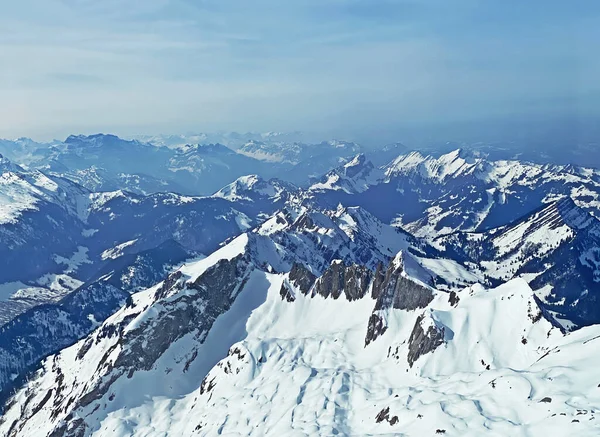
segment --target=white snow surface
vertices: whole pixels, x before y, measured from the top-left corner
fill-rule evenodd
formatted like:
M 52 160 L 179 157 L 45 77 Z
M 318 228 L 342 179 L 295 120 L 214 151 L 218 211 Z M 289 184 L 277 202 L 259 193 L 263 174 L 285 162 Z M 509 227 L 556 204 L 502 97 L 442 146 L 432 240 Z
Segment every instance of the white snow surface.
M 592 326 L 564 335 L 542 317 L 527 281 L 536 275 L 529 273 L 490 290 L 476 283 L 486 274 L 501 279 L 513 278 L 520 257 L 542 257 L 583 228 L 600 233 L 588 214 L 560 213 L 553 202 L 529 220 L 488 232 L 499 258 L 471 270 L 455 261 L 410 254 L 416 240 L 404 232 L 384 224 L 361 208 L 339 208 L 334 211 L 316 211 L 290 204 L 255 229 L 236 238 L 207 257 L 182 265 L 177 283 L 192 285 L 220 262 L 248 254 L 252 261 L 238 279 L 233 305 L 218 317 L 208 331 L 176 337 L 147 371 L 139 369 L 127 375 L 110 371 L 130 345 L 122 339 L 165 317 L 167 305 L 219 290 L 173 287 L 157 298 L 163 283 L 133 295 L 133 304 L 122 308 L 81 341 L 47 358 L 38 372 L 16 394 L 0 422 L 0 435 L 48 436 L 59 427 L 86 423 L 84 436 L 385 436 L 600 436 L 600 368 L 600 326 Z M 435 158 L 413 153 L 398 158 L 382 172 L 369 166 L 360 155 L 310 188 L 357 193 L 409 171 L 442 184 L 451 177 L 468 176 L 494 182 L 480 219 L 484 219 L 495 193 L 501 203 L 512 185 L 527 185 L 544 178 L 560 182 L 586 179 L 591 186 L 596 173 L 582 172 L 560 176 L 540 166 L 504 161 L 491 163 L 455 152 Z M 434 300 L 425 308 L 409 311 L 390 308 L 377 311 L 370 293 L 356 301 L 305 295 L 293 288 L 294 302 L 281 299 L 282 284 L 294 288 L 287 273 L 297 260 L 318 276 L 333 262 L 360 263 L 372 269 L 389 258 L 405 267 L 404 275 L 432 291 Z M 0 224 L 10 223 L 42 201 L 59 202 L 62 185 L 42 174 L 4 173 L 0 177 Z M 281 194 L 280 186 L 252 175 L 240 178 L 213 195 L 232 201 L 253 201 L 253 195 L 274 199 Z M 87 258 L 87 249 L 81 246 L 72 257 L 55 257 L 55 261 L 66 266 L 65 274 L 43 276 L 37 283 L 61 295 L 82 284 L 70 276 Z M 90 210 L 103 210 L 112 199 L 123 197 L 136 201 L 125 192 L 80 194 L 70 207 L 84 222 Z M 444 342 L 410 364 L 412 337 L 419 331 L 440 334 Z M 448 293 L 425 286 L 436 275 L 457 286 L 470 283 L 451 299 Z M 20 282 L 0 285 L 0 294 L 5 299 L 36 290 Z M 366 346 L 367 329 L 374 314 L 382 318 L 387 330 Z M 117 259 L 135 239 L 103 252 L 102 259 Z M 581 262 L 596 265 L 599 251 L 593 249 L 581 254 Z M 239 212 L 235 220 L 242 231 L 251 228 L 250 218 Z M 427 213 L 438 220 L 448 213 L 435 204 Z M 575 194 L 589 197 L 594 191 L 582 186 Z M 438 223 L 433 219 L 420 227 L 428 232 Z M 475 245 L 483 236 L 472 232 L 468 240 Z M 194 199 L 174 196 L 166 201 L 187 202 Z M 107 391 L 93 392 L 103 384 L 111 385 Z M 200 304 L 194 311 L 210 311 Z M 153 347 L 149 337 L 143 347 Z
M 124 255 L 124 250 L 133 245 L 139 240 L 135 239 L 133 240 L 127 241 L 119 244 L 112 248 L 106 250 L 101 253 L 101 259 L 103 260 L 112 259 L 116 259 Z
M 239 178 L 230 184 L 224 187 L 212 196 L 222 198 L 233 202 L 242 200 L 253 201 L 256 196 L 263 198 L 271 199 L 275 200 L 280 197 L 286 188 L 277 180 L 265 180 L 257 175 L 247 175 Z
M 383 180 L 384 174 L 382 170 L 373 166 L 371 162 L 366 159 L 365 155 L 359 154 L 347 163 L 342 166 L 327 173 L 321 181 L 314 184 L 309 188 L 309 192 L 314 191 L 324 191 L 328 190 L 339 191 L 343 191 L 347 193 L 359 193 L 365 191 L 370 187 L 375 185 Z
M 133 332 L 151 318 L 161 317 L 163 305 L 185 295 L 193 296 L 185 287 L 157 300 L 155 293 L 160 285 L 134 295 L 133 305 L 122 309 L 106 321 L 89 337 L 47 359 L 38 374 L 15 396 L 0 425 L 1 436 L 17 421 L 20 436 L 44 436 L 61 424 L 87 423 L 85 435 L 104 436 L 334 436 L 422 436 L 442 434 L 448 436 L 597 436 L 600 424 L 596 417 L 600 404 L 600 371 L 598 367 L 600 327 L 590 327 L 565 335 L 541 318 L 527 282 L 518 278 L 490 291 L 476 284 L 458 292 L 459 301 L 451 306 L 447 293 L 433 291 L 434 299 L 425 309 L 410 311 L 391 309 L 385 313 L 388 330 L 366 347 L 365 333 L 375 304 L 369 293 L 355 302 L 296 293 L 294 303 L 283 300 L 278 292 L 289 274 L 253 269 L 240 282 L 242 288 L 230 309 L 218 317 L 205 337 L 185 336 L 173 341 L 151 368 L 116 377 L 108 391 L 81 408 L 71 412 L 71 399 L 77 403 L 102 380 L 108 363 L 114 363 L 128 343 L 119 344 L 120 335 L 105 335 L 109 327 L 124 323 L 126 332 Z M 206 258 L 181 267 L 184 282 L 192 283 L 220 260 L 259 250 L 255 263 L 269 256 L 259 245 L 267 236 L 244 234 Z M 407 360 L 411 334 L 418 323 L 424 331 L 441 331 L 444 341 L 438 348 L 419 357 L 411 368 Z M 60 378 L 60 394 L 55 393 Z

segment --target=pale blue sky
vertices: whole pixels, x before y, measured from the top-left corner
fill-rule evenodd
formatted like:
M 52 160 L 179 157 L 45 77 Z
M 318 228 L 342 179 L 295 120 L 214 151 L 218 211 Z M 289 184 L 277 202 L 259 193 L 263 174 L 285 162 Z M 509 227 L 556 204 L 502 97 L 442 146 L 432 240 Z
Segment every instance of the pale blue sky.
M 122 0 L 0 0 L 0 137 L 28 135 L 37 138 L 63 137 L 70 133 L 113 132 L 121 134 L 227 130 L 303 130 L 341 135 L 391 130 L 400 125 L 458 122 L 469 120 L 552 115 L 600 116 L 600 29 L 600 4 L 596 0 L 580 1 L 405 0 L 258 0 L 254 1 Z

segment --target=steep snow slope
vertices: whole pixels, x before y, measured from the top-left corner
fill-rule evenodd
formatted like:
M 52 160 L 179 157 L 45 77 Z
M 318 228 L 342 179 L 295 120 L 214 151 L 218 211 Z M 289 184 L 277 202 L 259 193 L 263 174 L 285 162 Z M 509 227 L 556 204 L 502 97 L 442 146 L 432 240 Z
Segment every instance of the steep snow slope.
M 595 327 L 564 336 L 542 317 L 527 282 L 517 279 L 491 291 L 477 285 L 452 294 L 438 292 L 408 275 L 402 254 L 390 264 L 385 275 L 373 273 L 365 287 L 361 266 L 343 266 L 335 261 L 318 280 L 299 264 L 286 274 L 267 262 L 283 250 L 258 233 L 241 236 L 206 259 L 187 265 L 161 284 L 134 296 L 133 301 L 99 327 L 90 337 L 46 360 L 41 371 L 15 396 L 4 415 L 0 430 L 5 435 L 127 436 L 212 435 L 406 435 L 492 436 L 597 435 L 599 425 L 595 417 L 600 397 L 595 381 L 600 380 L 595 343 L 600 333 Z M 385 319 L 385 328 L 372 337 L 374 314 Z
M 0 225 L 0 324 L 3 334 L 0 344 L 0 389 L 4 395 L 10 382 L 46 355 L 79 339 L 116 310 L 132 292 L 162 280 L 165 267 L 198 253 L 210 253 L 226 240 L 261 222 L 281 205 L 289 196 L 282 190 L 276 199 L 248 193 L 255 201 L 239 200 L 235 202 L 215 197 L 192 197 L 166 193 L 144 196 L 123 191 L 92 193 L 72 182 L 36 171 L 26 171 L 5 161 L 3 177 L 10 177 L 13 182 L 4 186 L 0 185 L 0 193 L 13 194 L 22 201 L 12 217 L 12 222 Z
M 76 223 L 78 239 L 89 243 L 53 259 L 69 270 L 97 258 L 109 264 L 61 302 L 31 310 L 3 327 L 0 345 L 0 382 L 24 381 L 0 422 L 0 435 L 84 436 L 89 435 L 517 435 L 595 435 L 598 403 L 595 342 L 600 333 L 594 326 L 564 335 L 549 322 L 580 325 L 595 320 L 599 235 L 598 221 L 584 210 L 594 210 L 597 175 L 592 170 L 495 163 L 457 152 L 438 158 L 409 155 L 380 170 L 360 155 L 334 171 L 303 195 L 282 182 L 244 176 L 207 198 L 165 194 L 140 196 L 122 191 L 58 198 L 63 182 L 54 177 L 36 184 L 29 173 L 21 179 L 40 191 L 32 210 L 23 209 L 16 223 L 52 203 Z M 234 239 L 204 259 L 186 263 L 160 283 L 129 298 L 129 293 L 159 281 L 173 259 L 138 252 L 173 238 L 193 248 L 206 247 L 209 253 L 223 241 L 254 225 L 255 229 Z M 410 210 L 401 218 L 437 247 L 375 218 Z M 526 209 L 539 200 L 548 204 L 505 226 L 485 230 L 494 220 L 507 221 L 506 211 Z M 83 340 L 47 359 L 38 373 L 22 380 L 16 375 L 47 354 L 84 336 Z M 198 165 L 205 165 L 193 148 L 184 148 Z M 374 216 L 362 208 L 343 205 L 373 205 Z M 176 261 L 182 248 L 172 242 Z M 484 229 L 476 232 L 454 232 L 454 229 Z M 9 292 L 21 283 L 6 285 Z

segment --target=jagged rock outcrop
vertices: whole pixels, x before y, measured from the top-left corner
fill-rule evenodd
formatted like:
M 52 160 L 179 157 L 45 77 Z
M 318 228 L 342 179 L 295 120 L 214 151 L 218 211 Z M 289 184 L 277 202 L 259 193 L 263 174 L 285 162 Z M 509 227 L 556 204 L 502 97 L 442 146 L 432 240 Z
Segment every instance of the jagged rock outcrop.
M 66 418 L 58 424 L 51 435 L 62 436 L 74 436 L 87 435 L 90 430 L 80 416 L 81 412 L 104 396 L 108 396 L 112 386 L 118 379 L 131 379 L 138 372 L 151 370 L 169 347 L 186 336 L 201 344 L 217 318 L 228 310 L 245 284 L 254 267 L 247 254 L 241 254 L 231 259 L 222 259 L 210 267 L 192 282 L 181 274 L 173 274 L 151 297 L 149 301 L 154 307 L 154 311 L 146 312 L 147 307 L 139 303 L 128 306 L 125 316 L 104 325 L 78 347 L 76 361 L 86 360 L 89 350 L 103 342 L 108 342 L 102 358 L 98 361 L 91 380 L 82 385 L 76 383 L 72 389 L 79 394 L 73 399 L 66 399 L 67 392 L 60 368 L 56 362 L 59 356 L 54 356 L 54 364 L 51 369 L 54 375 L 53 391 L 43 403 L 46 408 L 50 408 L 52 418 L 62 415 Z M 185 372 L 198 353 L 194 349 L 178 359 Z M 9 435 L 19 435 L 20 430 L 16 426 Z
M 380 310 L 390 308 L 412 311 L 413 310 L 425 308 L 433 299 L 434 295 L 431 289 L 419 283 L 413 279 L 403 274 L 405 270 L 402 261 L 397 258 L 390 264 L 380 285 L 380 289 L 373 293 L 378 296 L 375 310 Z
M 334 261 L 331 265 L 316 282 L 313 289 L 313 295 L 320 295 L 326 298 L 331 297 L 337 300 L 343 293 L 347 300 L 351 301 L 361 299 L 365 296 L 372 281 L 373 274 L 367 267 L 355 265 L 347 266 L 341 261 Z
M 316 276 L 302 264 L 295 261 L 288 275 L 288 280 L 283 282 L 280 291 L 280 297 L 288 302 L 294 302 L 296 299 L 294 289 L 298 289 L 304 295 L 308 294 L 316 280 Z
M 297 287 L 303 294 L 308 294 L 308 293 L 315 282 L 316 276 L 302 264 L 295 262 L 292 267 L 289 273 L 289 279 L 290 283 Z
M 372 342 L 386 331 L 387 327 L 385 323 L 384 313 L 392 309 L 397 309 L 411 311 L 424 308 L 433 300 L 434 296 L 433 291 L 428 287 L 405 274 L 404 265 L 401 254 L 396 259 L 391 262 L 384 275 L 379 267 L 374 276 L 372 291 L 372 296 L 377 298 L 373 313 L 369 321 L 365 343 L 365 347 Z
M 188 294 L 183 293 L 178 295 L 175 300 L 168 300 L 169 293 L 165 293 L 160 297 L 166 300 L 163 304 L 165 316 L 151 320 L 130 331 L 121 340 L 129 346 L 121 352 L 114 364 L 114 368 L 119 368 L 130 372 L 141 369 L 149 370 L 155 362 L 174 341 L 195 330 L 198 337 L 208 330 L 216 318 L 230 307 L 236 296 L 236 291 L 242 289 L 250 267 L 250 263 L 242 254 L 230 260 L 221 260 L 209 269 L 194 282 L 185 286 L 192 292 Z M 179 289 L 176 284 L 172 288 Z
M 338 299 L 343 296 L 346 300 L 351 301 L 362 299 L 369 293 L 371 298 L 375 299 L 375 307 L 368 323 L 365 346 L 372 342 L 386 331 L 387 327 L 384 316 L 384 312 L 391 309 L 411 311 L 424 308 L 434 299 L 433 289 L 406 275 L 402 252 L 384 269 L 383 264 L 379 263 L 374 271 L 364 266 L 354 264 L 349 266 L 340 260 L 334 260 L 317 280 L 310 271 L 300 264 L 295 264 L 289 274 L 289 280 L 283 282 L 280 291 L 280 297 L 288 302 L 296 301 L 294 287 L 300 289 L 303 294 L 327 298 Z
M 426 315 L 422 314 L 417 319 L 409 339 L 407 360 L 410 367 L 422 356 L 433 351 L 438 347 L 444 343 L 444 328 L 439 328 L 433 323 L 427 324 L 428 326 L 424 323 Z
M 189 257 L 189 253 L 172 240 L 154 249 L 131 255 L 126 255 L 108 264 L 95 275 L 95 279 L 85 284 L 56 303 L 37 306 L 22 313 L 8 323 L 0 327 L 0 393 L 4 394 L 19 379 L 14 377 L 25 373 L 45 356 L 71 344 L 90 332 L 130 299 L 130 294 L 141 287 L 148 287 L 160 281 L 165 276 L 165 269 Z

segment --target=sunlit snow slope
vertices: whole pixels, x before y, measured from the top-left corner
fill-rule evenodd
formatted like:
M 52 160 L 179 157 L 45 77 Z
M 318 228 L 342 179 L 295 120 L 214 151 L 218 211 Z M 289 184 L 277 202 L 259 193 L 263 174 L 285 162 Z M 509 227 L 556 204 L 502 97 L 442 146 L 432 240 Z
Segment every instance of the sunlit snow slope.
M 412 275 L 420 272 L 404 249 L 388 264 L 371 269 L 335 258 L 328 267 L 309 264 L 319 257 L 307 257 L 310 239 L 306 238 L 293 266 L 286 262 L 297 248 L 288 243 L 301 235 L 277 239 L 277 231 L 263 231 L 243 235 L 203 260 L 185 265 L 159 285 L 134 295 L 133 300 L 82 341 L 45 360 L 42 369 L 15 395 L 2 419 L 0 434 L 11 436 L 234 436 L 395 435 L 418 436 L 596 436 L 600 431 L 596 413 L 600 405 L 600 370 L 597 365 L 600 328 L 588 327 L 565 336 L 542 317 L 527 282 L 518 278 L 490 291 L 476 285 L 452 293 L 438 292 Z

